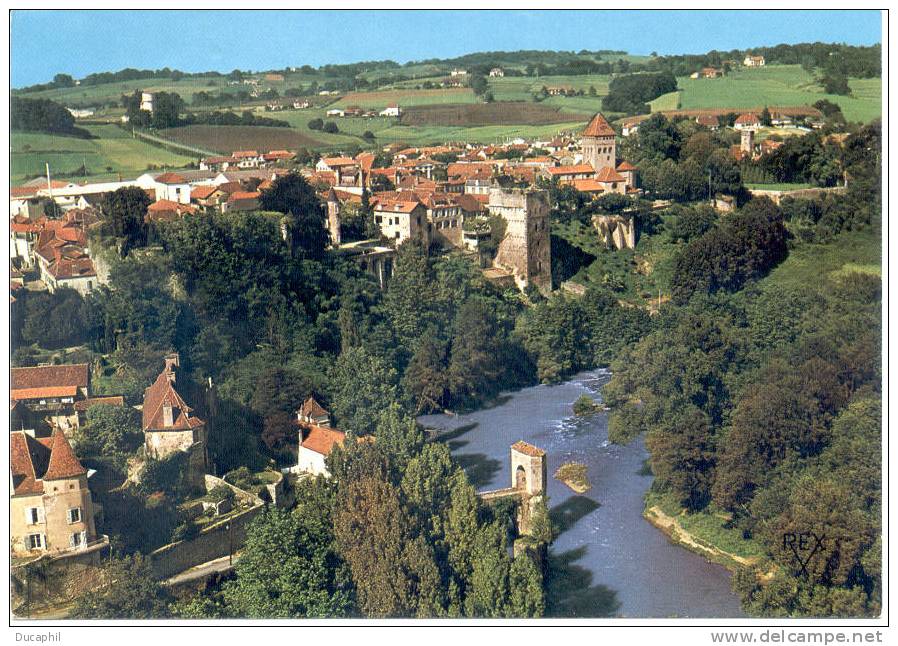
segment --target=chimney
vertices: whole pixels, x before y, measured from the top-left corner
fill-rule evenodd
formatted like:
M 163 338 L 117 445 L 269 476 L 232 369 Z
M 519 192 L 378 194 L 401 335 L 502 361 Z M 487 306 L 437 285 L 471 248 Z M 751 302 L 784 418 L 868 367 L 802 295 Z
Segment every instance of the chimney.
M 165 370 L 171 383 L 175 383 L 176 378 L 175 373 L 175 369 L 179 367 L 179 354 L 176 352 L 167 354 L 164 358 L 165 362 Z
M 163 403 L 163 425 L 166 427 L 172 427 L 174 422 L 173 417 L 173 408 L 170 400 L 166 399 Z

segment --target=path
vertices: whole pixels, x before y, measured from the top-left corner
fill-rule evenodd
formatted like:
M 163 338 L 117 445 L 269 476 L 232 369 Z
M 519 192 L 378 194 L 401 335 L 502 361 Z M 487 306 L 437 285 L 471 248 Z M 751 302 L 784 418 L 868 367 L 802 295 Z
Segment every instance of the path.
M 231 564 L 229 555 L 214 560 L 206 562 L 183 571 L 168 579 L 162 582 L 164 586 L 176 586 L 191 582 L 195 580 L 205 578 L 212 574 L 226 572 L 232 569 L 235 565 Z M 239 554 L 234 554 L 234 562 L 238 559 Z

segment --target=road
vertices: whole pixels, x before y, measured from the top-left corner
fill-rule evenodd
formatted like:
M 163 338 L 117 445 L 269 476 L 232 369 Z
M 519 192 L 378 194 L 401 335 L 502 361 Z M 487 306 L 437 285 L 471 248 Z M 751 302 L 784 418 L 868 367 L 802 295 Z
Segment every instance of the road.
M 191 582 L 196 580 L 205 578 L 212 574 L 227 572 L 233 568 L 228 555 L 220 558 L 198 565 L 179 573 L 172 577 L 162 582 L 164 586 L 176 586 Z M 237 561 L 239 554 L 235 554 L 233 561 Z

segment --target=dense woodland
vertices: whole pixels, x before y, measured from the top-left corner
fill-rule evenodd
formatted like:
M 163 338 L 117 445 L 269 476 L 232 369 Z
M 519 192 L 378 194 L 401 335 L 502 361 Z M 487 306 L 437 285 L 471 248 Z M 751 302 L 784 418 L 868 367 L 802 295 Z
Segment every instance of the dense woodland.
M 780 208 L 765 200 L 752 200 L 740 211 L 690 241 L 677 258 L 673 280 L 675 304 L 664 308 L 655 329 L 612 361 L 613 378 L 604 392 L 612 411 L 609 432 L 617 442 L 645 433 L 657 490 L 674 494 L 683 506 L 693 511 L 715 509 L 731 513 L 733 526 L 764 546 L 773 578 L 761 584 L 759 571 L 745 569 L 736 578 L 736 586 L 748 611 L 762 615 L 839 616 L 878 615 L 881 602 L 881 285 L 879 277 L 851 271 L 827 278 L 817 286 L 788 288 L 756 281 L 787 254 L 786 224 L 810 212 L 838 211 L 843 217 L 818 217 L 815 228 L 823 238 L 838 241 L 840 232 L 880 226 L 880 170 L 877 156 L 868 153 L 881 147 L 880 127 L 874 123 L 848 138 L 840 159 L 855 181 L 845 194 L 821 200 L 794 200 Z M 793 555 L 782 548 L 784 532 L 815 531 L 828 537 L 823 557 L 815 560 L 806 575 L 797 572 Z

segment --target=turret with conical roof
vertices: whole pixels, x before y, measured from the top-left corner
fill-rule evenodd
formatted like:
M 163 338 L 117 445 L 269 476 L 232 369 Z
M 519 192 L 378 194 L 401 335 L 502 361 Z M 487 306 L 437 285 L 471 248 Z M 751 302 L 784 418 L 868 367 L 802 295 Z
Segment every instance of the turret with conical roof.
M 583 154 L 583 161 L 590 164 L 597 173 L 607 167 L 614 169 L 616 165 L 616 133 L 601 113 L 596 113 L 582 133 L 581 147 Z

